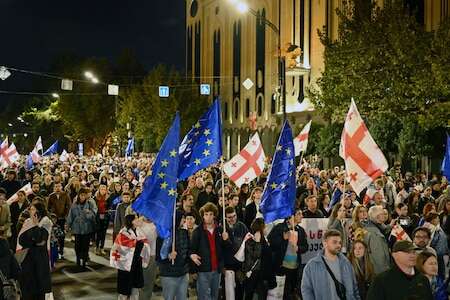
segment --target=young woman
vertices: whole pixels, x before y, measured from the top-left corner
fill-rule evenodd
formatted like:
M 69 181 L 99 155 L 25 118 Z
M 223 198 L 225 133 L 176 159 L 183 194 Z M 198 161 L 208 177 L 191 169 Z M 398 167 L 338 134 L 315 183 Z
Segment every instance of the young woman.
M 424 251 L 417 255 L 416 265 L 417 269 L 421 272 L 427 277 L 430 282 L 431 288 L 432 288 L 433 296 L 435 300 L 448 300 L 448 295 L 446 285 L 441 277 L 438 276 L 438 262 L 436 256 L 432 253 L 428 251 Z
M 353 267 L 357 281 L 358 288 L 361 299 L 362 300 L 366 299 L 367 293 L 370 285 L 375 275 L 373 270 L 373 266 L 370 260 L 368 251 L 367 246 L 362 240 L 356 240 L 353 244 L 351 251 L 349 253 L 348 257 Z
M 439 215 L 434 212 L 429 212 L 425 217 L 425 222 L 423 226 L 427 228 L 431 231 L 431 239 L 430 246 L 436 250 L 437 258 L 439 269 L 439 276 L 445 279 L 445 267 L 444 256 L 448 254 L 448 248 L 447 237 L 445 233 L 440 226 Z
M 95 195 L 95 199 L 96 203 L 98 209 L 96 219 L 97 217 L 96 244 L 96 255 L 105 255 L 104 246 L 105 242 L 106 232 L 108 228 L 109 222 L 109 216 L 108 212 L 109 208 L 107 199 L 109 198 L 107 186 L 102 184 L 101 183 L 98 190 Z
M 26 300 L 45 299 L 45 294 L 51 292 L 51 283 L 49 259 L 49 240 L 52 224 L 51 220 L 47 216 L 47 212 L 44 203 L 34 200 L 29 209 L 30 217 L 24 223 L 18 237 L 18 242 L 17 249 L 20 255 L 22 261 L 20 262 L 22 270 L 19 280 L 22 292 L 22 299 Z
M 266 299 L 268 290 L 276 287 L 275 273 L 273 272 L 272 259 L 271 260 L 272 255 L 267 241 L 264 235 L 265 224 L 263 218 L 256 218 L 252 223 L 250 228 L 254 238 L 248 240 L 245 244 L 245 259 L 242 267 L 243 273 L 247 276 L 244 283 L 245 287 L 245 300 L 253 300 L 255 295 L 258 300 Z
M 81 188 L 79 192 L 76 200 L 72 205 L 67 220 L 67 224 L 75 238 L 75 248 L 77 265 L 85 267 L 88 259 L 89 246 L 91 234 L 95 231 L 96 213 L 96 208 L 92 206 L 92 202 L 87 201 L 89 190 L 85 188 Z
M 143 268 L 148 266 L 150 255 L 150 249 L 145 237 L 140 229 L 142 220 L 136 219 L 136 215 L 132 214 L 127 214 L 125 217 L 125 225 L 118 234 L 111 250 L 110 263 L 112 266 L 118 268 L 117 287 L 119 296 L 118 297 L 119 300 L 139 300 L 139 291 L 144 285 Z M 133 251 L 132 259 L 130 263 L 128 253 L 124 253 L 123 251 Z M 121 244 L 127 244 L 132 245 L 135 247 L 130 247 L 125 250 L 121 246 Z M 120 259 L 120 265 L 116 262 Z

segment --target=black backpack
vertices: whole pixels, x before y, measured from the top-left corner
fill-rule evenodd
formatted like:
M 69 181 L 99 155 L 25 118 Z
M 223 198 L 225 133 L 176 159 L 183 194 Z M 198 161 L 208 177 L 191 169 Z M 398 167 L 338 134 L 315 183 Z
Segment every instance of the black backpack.
M 0 271 L 0 278 L 2 286 L 2 299 L 7 300 L 16 300 L 20 299 L 21 294 L 17 282 L 13 279 L 8 279 L 4 276 L 3 272 Z

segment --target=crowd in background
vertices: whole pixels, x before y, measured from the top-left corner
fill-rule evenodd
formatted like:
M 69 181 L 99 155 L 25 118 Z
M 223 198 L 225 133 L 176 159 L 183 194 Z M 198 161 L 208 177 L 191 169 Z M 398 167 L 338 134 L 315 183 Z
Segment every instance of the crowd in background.
M 96 156 L 82 158 L 71 155 L 68 161 L 61 162 L 56 155 L 45 159 L 29 171 L 22 164 L 2 171 L 0 182 L 0 269 L 7 279 L 18 280 L 24 299 L 45 299 L 45 295 L 51 293 L 51 272 L 58 260 L 65 259 L 64 245 L 73 239 L 77 266 L 85 269 L 93 255 L 114 259 L 113 253 L 104 246 L 110 227 L 116 244 L 124 234 L 133 244 L 129 269 L 118 271 L 117 284 L 119 299 L 151 299 L 157 276 L 165 299 L 186 299 L 194 289 L 198 299 L 274 299 L 278 297 L 284 299 L 448 299 L 448 264 L 450 225 L 450 188 L 446 179 L 438 175 L 402 172 L 399 162 L 359 195 L 353 192 L 340 167 L 322 170 L 305 162 L 298 167 L 295 209 L 291 217 L 266 225 L 259 207 L 268 170 L 255 180 L 238 188 L 226 177 L 223 185 L 219 166 L 212 166 L 179 183 L 175 224 L 175 240 L 158 238 L 155 224 L 132 211 L 131 204 L 141 193 L 144 180 L 150 172 L 153 156 L 140 154 L 129 160 Z M 311 251 L 308 241 L 308 228 L 301 227 L 303 218 L 328 218 L 328 229 L 324 234 L 318 255 L 308 261 L 302 261 L 302 254 Z M 29 183 L 30 189 L 20 189 Z

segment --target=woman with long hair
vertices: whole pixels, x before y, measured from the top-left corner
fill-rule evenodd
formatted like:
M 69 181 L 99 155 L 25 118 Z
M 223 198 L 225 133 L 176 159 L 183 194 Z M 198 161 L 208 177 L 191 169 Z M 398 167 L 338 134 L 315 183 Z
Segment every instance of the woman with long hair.
M 44 203 L 40 201 L 36 201 L 37 196 L 29 208 L 30 217 L 24 223 L 19 233 L 17 249 L 19 260 L 22 270 L 20 274 L 19 280 L 22 292 L 22 299 L 27 300 L 44 300 L 46 294 L 51 292 L 51 282 L 49 258 L 50 240 L 49 240 L 51 231 L 52 223 L 46 214 L 48 214 Z
M 447 300 L 448 298 L 447 288 L 443 278 L 438 276 L 438 262 L 436 257 L 433 252 L 426 251 L 422 251 L 424 252 L 419 253 L 416 260 L 416 268 L 422 273 L 426 276 L 430 283 L 434 300 Z
M 96 219 L 97 226 L 96 231 L 96 255 L 106 255 L 104 248 L 106 233 L 110 221 L 108 212 L 109 208 L 107 199 L 109 198 L 108 190 L 106 185 L 101 184 L 98 190 L 95 194 L 95 201 L 98 209 Z
M 245 259 L 243 263 L 242 270 L 246 277 L 244 282 L 245 290 L 245 300 L 252 300 L 255 296 L 259 300 L 267 299 L 268 290 L 276 287 L 276 282 L 275 275 L 272 264 L 272 256 L 270 248 L 264 234 L 265 228 L 265 224 L 263 218 L 256 218 L 252 223 L 250 228 L 253 235 L 251 239 L 247 240 L 245 244 Z
M 95 231 L 96 211 L 95 205 L 87 199 L 89 190 L 85 188 L 80 189 L 80 190 L 76 200 L 72 205 L 68 215 L 67 222 L 68 227 L 71 229 L 72 233 L 75 237 L 75 245 L 76 261 L 78 266 L 82 265 L 84 269 L 86 265 L 88 258 L 89 246 L 91 234 Z
M 351 250 L 348 255 L 349 260 L 353 267 L 355 274 L 357 282 L 359 293 L 362 300 L 366 299 L 369 287 L 373 280 L 375 274 L 374 273 L 373 266 L 370 260 L 367 246 L 365 242 L 361 240 L 356 240 L 353 244 Z
M 258 217 L 262 217 L 261 213 L 259 211 L 259 207 L 262 195 L 263 189 L 259 187 L 255 187 L 252 191 L 250 195 L 250 197 L 247 201 L 245 208 L 245 218 L 244 216 L 245 222 L 244 220 L 245 225 L 249 228 L 254 220 Z

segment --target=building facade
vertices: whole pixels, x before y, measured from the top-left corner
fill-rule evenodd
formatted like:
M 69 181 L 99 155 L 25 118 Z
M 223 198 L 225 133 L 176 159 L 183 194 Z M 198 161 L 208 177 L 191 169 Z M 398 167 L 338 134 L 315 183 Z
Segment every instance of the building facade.
M 222 104 L 223 135 L 224 154 L 229 158 L 238 152 L 247 142 L 254 129 L 259 132 L 266 154 L 272 155 L 283 119 L 283 104 L 280 99 L 278 49 L 279 43 L 283 49 L 288 42 L 297 46 L 303 51 L 295 60 L 295 67 L 286 69 L 286 112 L 295 136 L 301 129 L 314 115 L 314 107 L 305 95 L 307 90 L 320 76 L 324 66 L 323 61 L 324 46 L 320 42 L 318 31 L 327 28 L 328 35 L 333 39 L 337 38 L 338 20 L 336 9 L 342 7 L 344 0 L 249 0 L 245 2 L 251 10 L 243 13 L 235 6 L 237 0 L 186 0 L 186 73 L 198 84 L 206 83 L 211 85 L 211 97 L 220 97 Z M 427 30 L 434 30 L 449 13 L 449 0 L 406 0 L 415 10 Z M 274 25 L 267 24 L 266 20 Z

